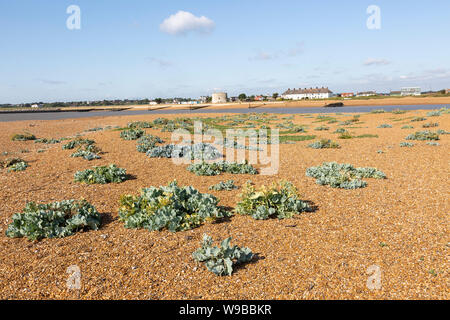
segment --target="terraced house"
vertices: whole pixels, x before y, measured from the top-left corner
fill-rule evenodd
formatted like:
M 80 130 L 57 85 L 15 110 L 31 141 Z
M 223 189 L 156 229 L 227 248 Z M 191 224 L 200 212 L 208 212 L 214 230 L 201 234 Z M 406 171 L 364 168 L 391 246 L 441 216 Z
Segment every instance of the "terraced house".
M 280 96 L 284 99 L 299 100 L 306 99 L 325 99 L 329 98 L 333 96 L 333 93 L 329 89 L 324 87 L 320 88 L 316 87 L 317 88 L 293 89 L 289 89 Z

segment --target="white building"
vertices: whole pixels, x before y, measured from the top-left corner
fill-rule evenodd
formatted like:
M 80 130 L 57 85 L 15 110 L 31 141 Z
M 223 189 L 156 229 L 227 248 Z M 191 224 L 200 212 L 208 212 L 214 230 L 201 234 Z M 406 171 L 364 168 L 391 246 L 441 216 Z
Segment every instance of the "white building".
M 404 87 L 402 88 L 401 89 L 401 96 L 417 96 L 421 95 L 421 88 L 419 87 Z
M 227 93 L 221 92 L 217 92 L 219 93 L 213 93 L 212 96 L 212 103 L 226 103 L 227 101 Z
M 289 89 L 280 96 L 284 99 L 296 100 L 309 99 L 325 99 L 329 98 L 333 96 L 333 93 L 327 88 L 323 88 L 325 87 L 320 88 L 316 87 L 317 88 L 303 89 Z
M 368 91 L 364 92 L 358 92 L 356 96 L 359 97 L 364 97 L 375 96 L 378 94 L 374 91 Z

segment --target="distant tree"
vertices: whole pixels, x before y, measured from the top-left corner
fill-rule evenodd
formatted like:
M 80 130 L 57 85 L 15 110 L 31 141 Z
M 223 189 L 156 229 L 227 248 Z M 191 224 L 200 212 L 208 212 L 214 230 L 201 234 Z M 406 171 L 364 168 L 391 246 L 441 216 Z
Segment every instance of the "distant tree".
M 271 96 L 275 99 L 277 99 L 279 95 L 278 93 L 275 93 Z
M 208 103 L 212 102 L 212 98 L 213 97 L 209 96 L 207 97 L 206 98 L 206 102 Z
M 161 104 L 162 103 L 162 99 L 160 98 L 156 98 L 155 101 L 157 104 Z
M 247 97 L 245 93 L 243 93 L 239 95 L 238 98 L 239 100 L 243 101 L 247 99 Z

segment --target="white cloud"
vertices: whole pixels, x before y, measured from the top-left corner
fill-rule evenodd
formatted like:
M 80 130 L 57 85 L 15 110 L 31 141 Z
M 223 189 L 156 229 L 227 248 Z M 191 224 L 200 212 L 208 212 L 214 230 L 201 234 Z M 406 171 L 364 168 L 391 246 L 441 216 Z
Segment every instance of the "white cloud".
M 255 60 L 272 60 L 277 58 L 278 56 L 277 54 L 273 54 L 265 52 L 260 52 L 254 56 L 253 56 L 248 59 L 252 61 Z
M 161 68 L 169 67 L 173 65 L 174 64 L 170 61 L 162 59 L 151 57 L 147 58 L 147 59 L 149 62 L 158 64 Z
M 374 65 L 378 66 L 383 65 L 387 65 L 391 63 L 391 62 L 386 59 L 383 59 L 369 58 L 364 63 L 365 66 L 374 66 Z
M 177 13 L 164 20 L 160 26 L 160 30 L 166 33 L 173 35 L 184 35 L 192 31 L 202 33 L 209 33 L 214 29 L 215 25 L 214 21 L 204 16 L 198 17 L 189 12 L 183 11 L 178 11 Z

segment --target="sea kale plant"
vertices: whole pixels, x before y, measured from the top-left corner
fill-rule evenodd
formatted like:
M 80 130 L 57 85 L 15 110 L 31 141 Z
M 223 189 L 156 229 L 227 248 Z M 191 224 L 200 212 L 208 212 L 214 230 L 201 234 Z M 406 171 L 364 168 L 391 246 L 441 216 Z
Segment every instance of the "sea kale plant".
M 7 168 L 8 170 L 8 172 L 14 171 L 15 172 L 20 171 L 24 171 L 29 166 L 27 162 L 24 160 L 20 158 L 9 158 L 11 159 L 7 159 L 4 161 L 0 162 L 0 167 Z
M 234 180 L 228 180 L 226 181 L 222 181 L 217 184 L 213 185 L 209 187 L 209 190 L 222 191 L 231 191 L 239 188 L 234 184 Z
M 204 143 L 199 143 L 191 145 L 179 145 L 171 144 L 160 146 L 155 147 L 147 151 L 147 156 L 153 158 L 184 158 L 193 159 L 214 160 L 224 157 L 213 145 Z
M 156 146 L 157 143 L 163 143 L 164 141 L 160 138 L 156 136 L 150 134 L 146 134 L 138 139 L 137 142 L 137 151 L 140 152 L 145 153 L 152 149 Z
M 61 142 L 61 140 L 52 138 L 51 139 L 43 138 L 39 138 L 41 139 L 37 139 L 36 138 L 35 143 L 52 144 L 57 144 Z
M 152 231 L 167 229 L 172 232 L 189 230 L 197 227 L 206 221 L 210 221 L 229 216 L 228 212 L 222 207 L 218 205 L 219 200 L 211 194 L 203 194 L 191 186 L 179 187 L 175 180 L 167 186 L 153 187 L 143 189 L 140 196 L 127 195 L 123 195 L 120 200 L 119 215 L 120 220 L 124 221 L 126 228 L 143 228 Z
M 83 145 L 77 149 L 77 151 L 72 154 L 71 157 L 81 157 L 86 160 L 90 161 L 96 159 L 100 159 L 101 157 L 97 154 L 101 152 L 101 150 L 93 144 L 89 144 L 91 145 Z
M 65 150 L 71 150 L 75 148 L 75 147 L 86 146 L 95 144 L 95 142 L 94 140 L 84 139 L 79 138 L 74 140 L 73 140 L 62 146 L 62 149 Z
M 128 123 L 127 127 L 131 129 L 141 128 L 152 128 L 153 126 L 153 124 L 149 122 L 143 121 L 134 121 L 136 122 L 132 122 Z
M 413 147 L 414 145 L 413 143 L 407 142 L 401 142 L 400 145 L 400 147 Z
M 378 128 L 392 128 L 392 125 L 388 124 L 382 124 L 377 127 Z
M 297 190 L 294 185 L 289 182 L 282 181 L 277 184 L 274 184 L 270 187 L 262 186 L 261 188 L 257 189 L 252 185 L 248 183 L 244 186 L 242 193 L 240 195 L 240 199 L 235 210 L 238 214 L 245 215 L 251 215 L 254 219 L 261 220 L 269 219 L 271 217 L 276 217 L 280 219 L 292 218 L 293 216 L 302 212 L 312 211 L 312 210 L 308 203 L 300 199 Z
M 64 200 L 60 202 L 55 202 L 48 204 L 36 204 L 32 202 L 27 203 L 22 213 L 17 213 L 12 216 L 12 221 L 7 230 L 6 235 L 13 238 L 22 237 L 26 237 L 31 240 L 39 240 L 43 238 L 59 238 L 69 236 L 82 229 L 88 229 L 97 230 L 101 223 L 101 217 L 95 208 L 85 200 L 78 201 L 72 200 Z
M 108 166 L 97 166 L 92 169 L 88 169 L 83 171 L 77 171 L 74 176 L 75 182 L 83 182 L 89 184 L 97 184 L 120 183 L 127 180 L 126 169 L 118 168 L 115 164 L 111 164 Z
M 219 276 L 231 276 L 233 271 L 233 266 L 245 263 L 249 261 L 253 258 L 253 253 L 248 247 L 241 248 L 236 245 L 232 246 L 230 245 L 231 237 L 222 241 L 220 247 L 212 246 L 213 242 L 212 238 L 204 233 L 201 248 L 198 248 L 192 255 L 193 259 L 199 262 L 203 262 L 208 270 Z
M 29 133 L 24 133 L 22 134 L 14 134 L 11 138 L 12 141 L 21 141 L 36 140 L 36 138 L 33 134 Z
M 121 131 L 120 136 L 122 139 L 127 140 L 136 140 L 138 139 L 145 134 L 145 131 L 141 129 L 137 128 L 134 128 L 130 129 Z
M 254 175 L 259 172 L 250 164 L 246 160 L 242 163 L 230 162 L 220 161 L 213 163 L 208 163 L 204 162 L 197 164 L 192 164 L 187 167 L 187 170 L 199 176 L 213 176 L 218 175 L 222 173 L 241 174 L 250 174 Z
M 440 140 L 439 135 L 438 133 L 434 133 L 429 131 L 422 131 L 420 132 L 416 132 L 407 136 L 405 139 L 408 140 L 416 140 L 420 141 L 431 140 Z
M 368 167 L 362 168 L 356 168 L 349 164 L 339 164 L 335 162 L 328 162 L 316 167 L 311 167 L 306 170 L 306 175 L 310 177 L 316 178 L 316 183 L 320 185 L 329 185 L 334 188 L 353 189 L 366 187 L 367 183 L 360 179 L 365 178 L 385 179 L 387 175 L 375 168 Z
M 340 146 L 339 144 L 328 139 L 322 139 L 319 141 L 315 142 L 308 145 L 309 148 L 317 149 L 332 148 L 340 148 Z

